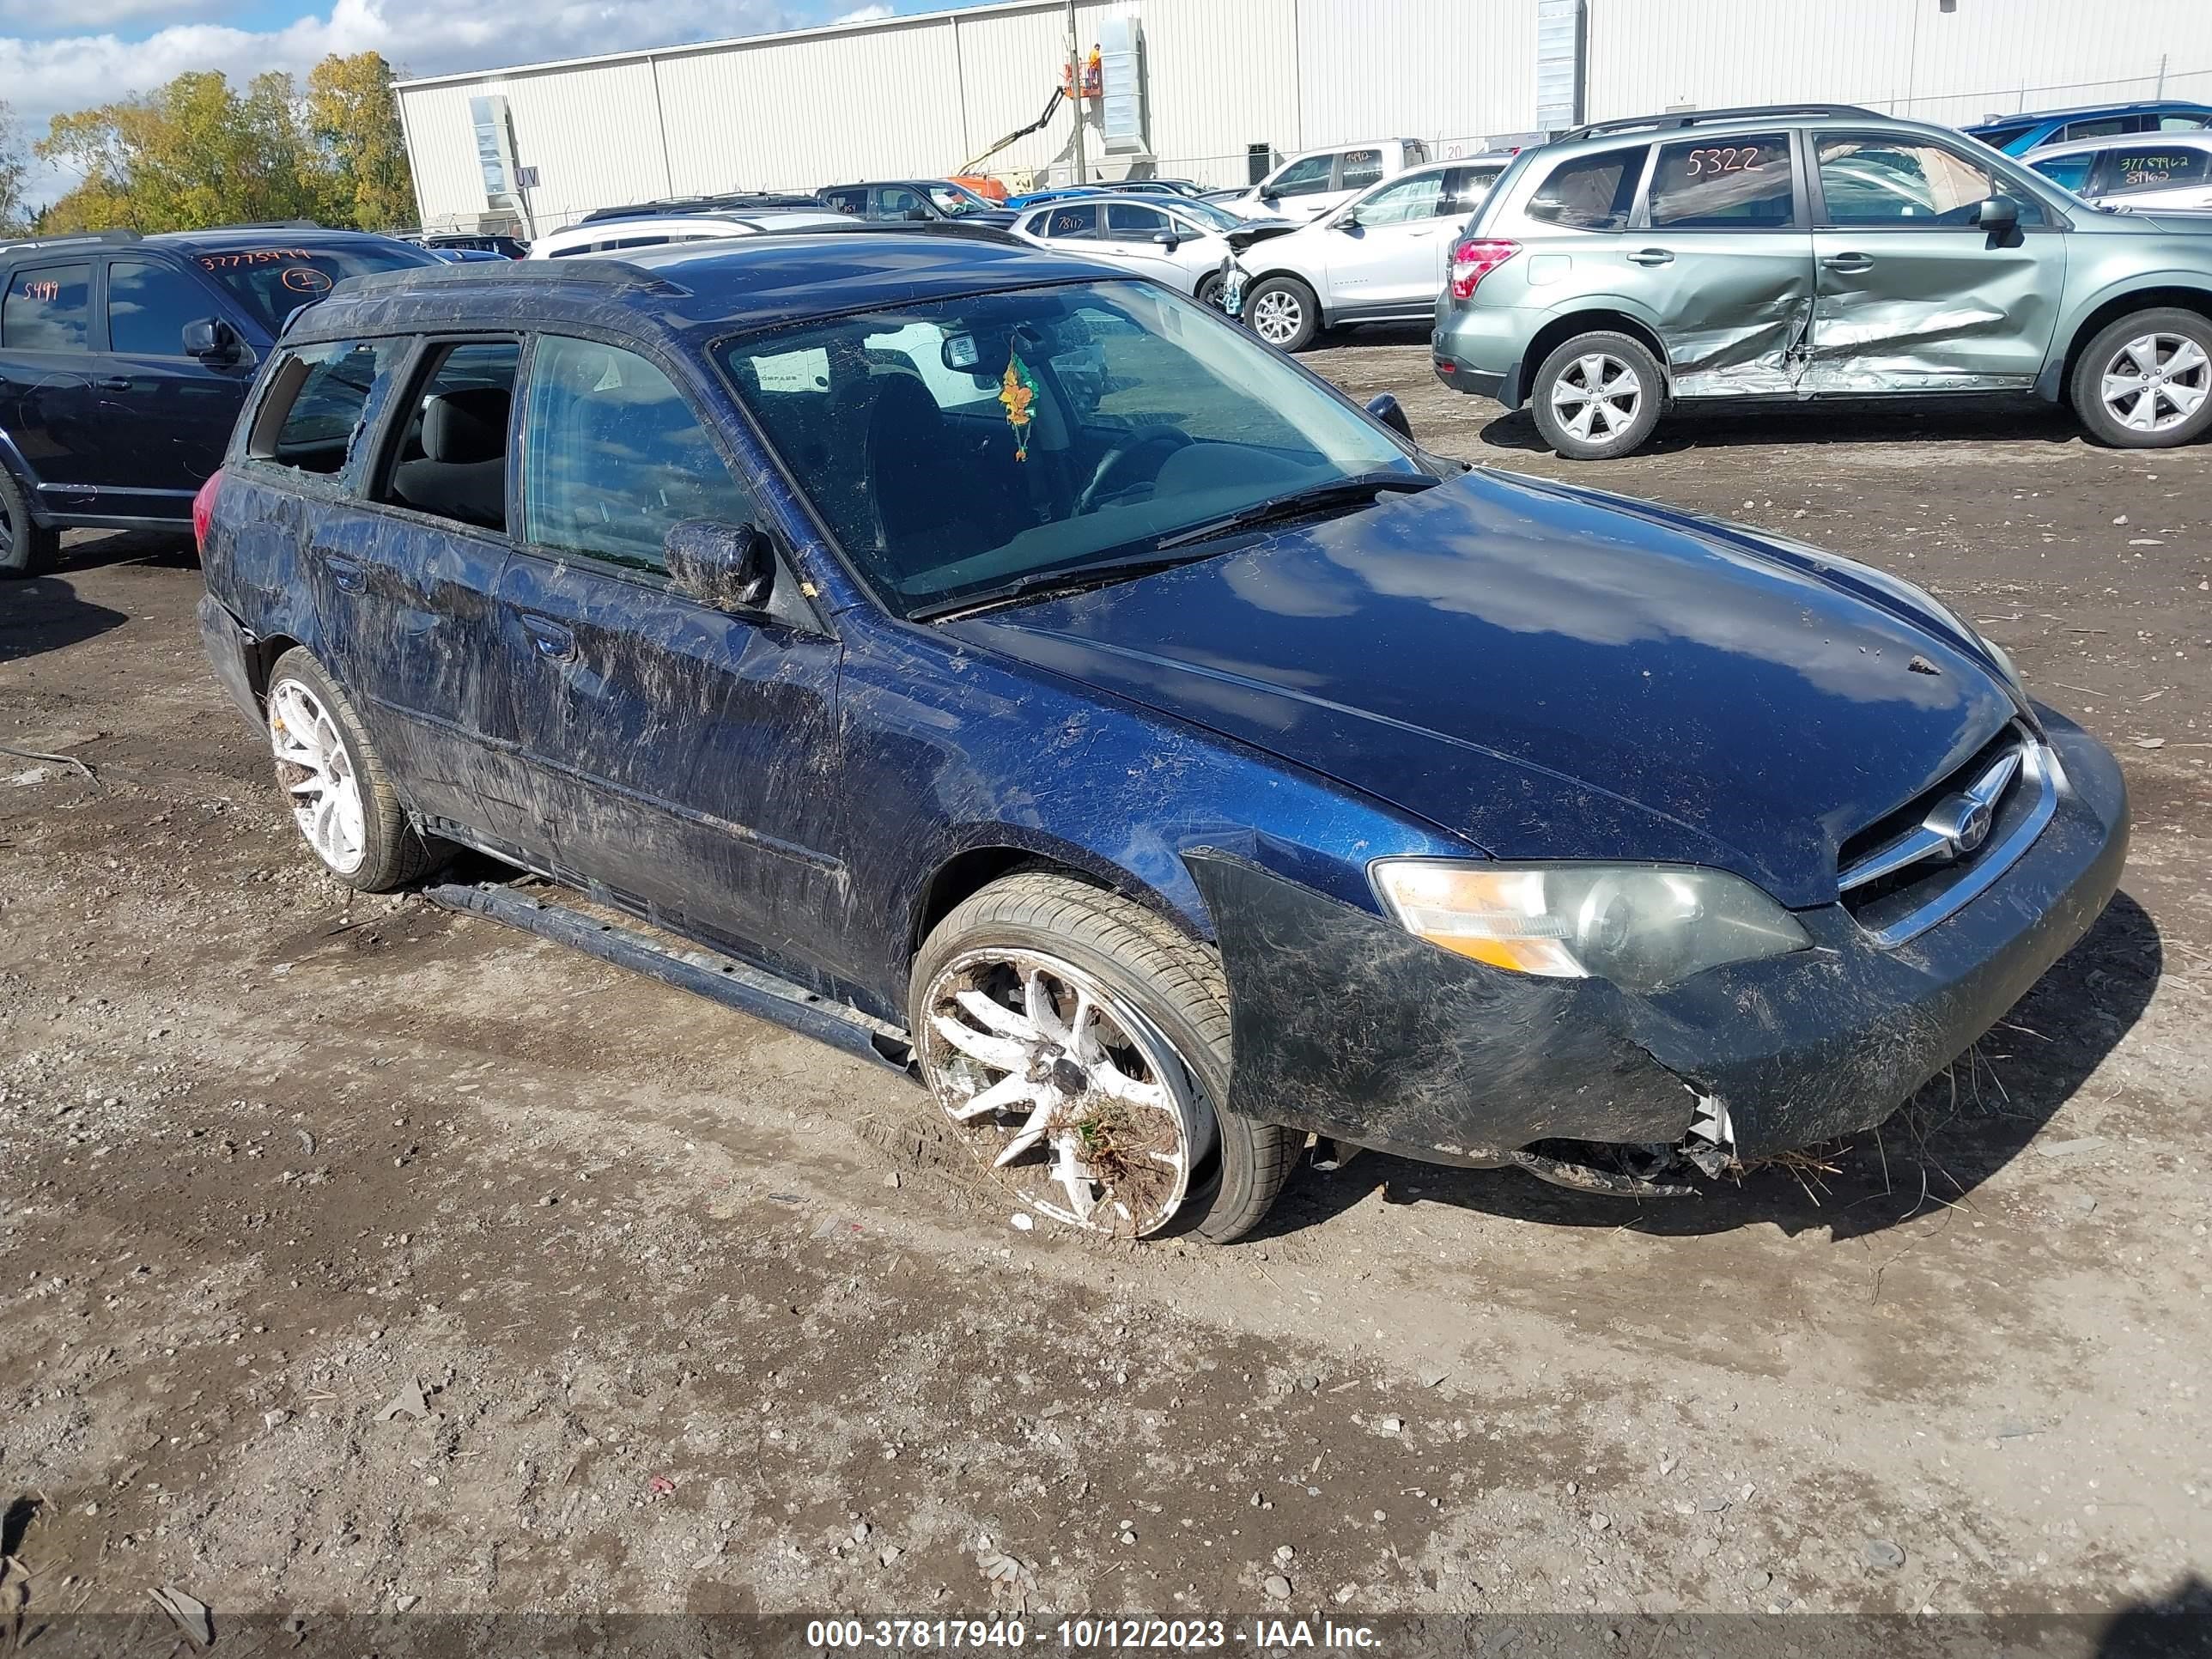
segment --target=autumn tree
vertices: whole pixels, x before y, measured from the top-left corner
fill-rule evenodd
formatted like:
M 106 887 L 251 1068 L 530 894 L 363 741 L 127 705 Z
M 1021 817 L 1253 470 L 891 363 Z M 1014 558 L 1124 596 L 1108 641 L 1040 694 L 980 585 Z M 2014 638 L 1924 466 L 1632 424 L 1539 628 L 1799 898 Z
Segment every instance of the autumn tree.
M 331 198 L 328 213 L 333 222 L 349 222 L 363 229 L 386 229 L 413 224 L 416 212 L 410 165 L 392 84 L 393 70 L 380 53 L 369 51 L 349 56 L 331 55 L 318 63 L 309 76 L 306 101 L 307 129 L 321 149 Z
M 289 75 L 272 70 L 252 78 L 241 95 L 220 72 L 188 72 L 150 93 L 54 118 L 35 153 L 81 175 L 82 181 L 42 216 L 41 228 L 52 231 L 125 228 L 149 233 L 234 222 L 302 218 L 339 226 L 386 229 L 410 217 L 411 185 L 384 59 L 370 52 L 345 59 L 333 55 L 315 68 L 304 100 Z

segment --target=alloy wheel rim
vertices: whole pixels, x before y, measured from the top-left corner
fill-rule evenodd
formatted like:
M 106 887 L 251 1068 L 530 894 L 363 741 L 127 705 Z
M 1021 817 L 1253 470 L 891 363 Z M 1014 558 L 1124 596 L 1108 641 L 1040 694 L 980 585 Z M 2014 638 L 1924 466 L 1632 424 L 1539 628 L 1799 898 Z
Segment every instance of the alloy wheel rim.
M 1642 408 L 1644 388 L 1633 366 L 1607 353 L 1589 353 L 1580 357 L 1555 378 L 1551 394 L 1552 409 L 1564 428 L 1577 439 L 1591 442 L 1606 442 L 1629 428 Z
M 342 876 L 359 869 L 366 853 L 365 817 L 359 781 L 349 754 L 329 711 L 313 690 L 295 680 L 283 680 L 269 694 L 269 721 L 272 749 L 280 781 L 291 799 L 294 817 L 303 837 L 325 865 Z
M 1145 1237 L 1168 1225 L 1188 1196 L 1193 1167 L 1211 1146 L 1211 1121 L 1187 1064 L 1155 1024 L 1081 969 L 1043 952 L 995 946 L 962 954 L 943 968 L 927 989 L 921 1038 L 924 1069 L 936 1098 L 984 1166 L 1026 1208 L 1065 1224 L 1121 1237 Z
M 2101 395 L 2108 410 L 2121 427 L 2136 432 L 2162 433 L 2179 427 L 2194 416 L 2212 391 L 2212 359 L 2196 341 L 2185 336 L 2153 331 L 2128 341 L 2108 362 L 2101 378 Z
M 1280 344 L 1296 335 L 1303 321 L 1303 308 L 1294 297 L 1278 289 L 1262 295 L 1253 307 L 1253 326 L 1259 334 L 1271 343 Z

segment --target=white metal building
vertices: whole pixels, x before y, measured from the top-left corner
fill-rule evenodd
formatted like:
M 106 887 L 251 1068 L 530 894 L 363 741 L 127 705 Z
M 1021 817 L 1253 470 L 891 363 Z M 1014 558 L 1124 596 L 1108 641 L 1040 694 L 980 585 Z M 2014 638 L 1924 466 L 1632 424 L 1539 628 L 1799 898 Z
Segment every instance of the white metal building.
M 2000 111 L 2165 95 L 2212 100 L 2212 0 L 1003 0 L 960 9 L 402 82 L 398 99 L 425 224 L 467 226 L 510 211 L 490 198 L 514 185 L 536 230 L 559 227 L 595 206 L 740 189 L 804 189 L 872 177 L 944 176 L 1040 114 L 1067 64 L 1071 10 L 1079 50 L 1126 42 L 1106 59 L 1103 97 L 1085 100 L 1085 153 L 1094 176 L 1146 170 L 1220 184 L 1244 182 L 1254 146 L 1279 155 L 1361 137 L 1417 137 L 1446 148 L 1494 135 L 1670 108 L 1823 99 L 1954 123 Z M 1066 103 L 1046 128 L 991 157 L 985 170 L 1017 182 L 1069 174 L 1074 127 Z

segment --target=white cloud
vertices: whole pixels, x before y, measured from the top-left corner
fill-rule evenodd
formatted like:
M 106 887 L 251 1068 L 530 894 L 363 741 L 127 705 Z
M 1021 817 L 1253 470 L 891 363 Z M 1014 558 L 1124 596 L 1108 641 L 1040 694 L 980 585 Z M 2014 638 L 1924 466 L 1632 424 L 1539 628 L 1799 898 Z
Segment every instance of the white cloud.
M 256 31 L 205 22 L 178 21 L 133 40 L 112 27 L 131 17 L 192 10 L 202 0 L 75 0 L 70 18 L 105 27 L 100 31 L 34 39 L 0 35 L 0 86 L 29 140 L 42 135 L 52 114 L 111 101 L 193 70 L 221 70 L 239 85 L 266 70 L 287 70 L 300 77 L 326 53 L 377 50 L 405 74 L 421 76 L 771 31 L 823 21 L 823 0 L 573 0 L 532 11 L 528 29 L 518 31 L 513 11 L 453 5 L 442 0 L 334 0 L 327 13 L 312 14 L 279 29 Z M 33 186 L 41 198 L 57 194 L 74 181 L 45 168 Z M 30 0 L 0 0 L 0 20 L 25 16 Z M 890 7 L 878 3 L 848 15 L 854 18 L 890 14 Z
M 895 13 L 891 5 L 885 3 L 872 3 L 839 15 L 829 21 L 834 23 L 849 23 L 877 21 L 892 16 Z
M 69 9 L 65 26 L 76 28 L 105 27 L 159 19 L 175 20 L 199 15 L 215 9 L 221 0 L 76 0 Z M 0 26 L 52 32 L 57 24 L 53 8 L 41 0 L 0 0 Z

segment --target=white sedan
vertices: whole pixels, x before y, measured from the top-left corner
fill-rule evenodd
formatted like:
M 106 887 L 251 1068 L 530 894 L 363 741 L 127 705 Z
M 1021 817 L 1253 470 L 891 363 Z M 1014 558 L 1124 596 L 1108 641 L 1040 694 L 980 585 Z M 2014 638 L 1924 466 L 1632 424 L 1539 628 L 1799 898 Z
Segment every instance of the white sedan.
M 2096 205 L 2144 212 L 2212 210 L 2212 131 L 2174 131 L 2080 140 L 2038 149 L 2024 159 L 2038 171 Z
M 1125 266 L 1219 308 L 1230 295 L 1226 283 L 1232 267 L 1229 233 L 1249 231 L 1257 224 L 1290 229 L 1282 221 L 1248 221 L 1205 201 L 1126 192 L 1102 192 L 1095 195 L 1057 200 L 1024 212 L 1013 227 L 1016 234 L 1039 246 Z

